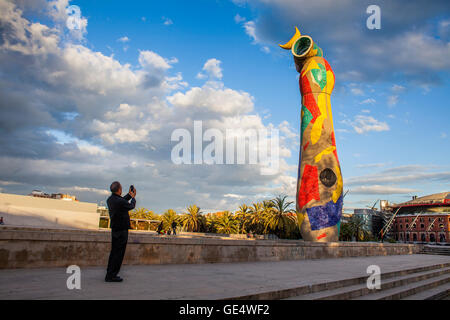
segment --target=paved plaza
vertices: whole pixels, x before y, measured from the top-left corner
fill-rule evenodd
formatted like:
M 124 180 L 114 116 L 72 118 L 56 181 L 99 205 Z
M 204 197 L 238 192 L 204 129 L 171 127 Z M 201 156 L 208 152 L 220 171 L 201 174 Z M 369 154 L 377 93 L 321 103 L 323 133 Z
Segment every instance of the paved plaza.
M 66 282 L 69 275 L 64 268 L 22 269 L 12 269 L 0 270 L 0 299 L 224 299 L 246 295 L 338 280 L 367 276 L 366 270 L 369 265 L 379 265 L 382 273 L 450 262 L 450 256 L 416 255 L 379 256 L 370 257 L 269 262 L 166 265 L 124 265 L 120 274 L 125 280 L 121 283 L 104 283 L 105 267 L 81 267 L 81 290 L 67 290 Z

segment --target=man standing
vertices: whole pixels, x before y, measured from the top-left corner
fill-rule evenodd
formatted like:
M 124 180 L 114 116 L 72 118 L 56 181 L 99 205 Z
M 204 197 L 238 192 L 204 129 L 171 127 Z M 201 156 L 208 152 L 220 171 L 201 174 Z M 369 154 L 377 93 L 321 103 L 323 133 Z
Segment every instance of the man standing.
M 177 222 L 175 221 L 173 221 L 171 226 L 173 231 L 173 234 L 176 235 Z
M 105 279 L 106 282 L 120 282 L 124 280 L 116 274 L 119 273 L 126 249 L 128 237 L 128 231 L 131 227 L 129 211 L 135 208 L 136 202 L 135 198 L 136 194 L 135 188 L 131 185 L 129 192 L 126 196 L 122 197 L 122 187 L 120 182 L 116 181 L 111 184 L 110 189 L 112 193 L 107 202 L 111 224 L 112 245 L 108 263 L 107 272 Z

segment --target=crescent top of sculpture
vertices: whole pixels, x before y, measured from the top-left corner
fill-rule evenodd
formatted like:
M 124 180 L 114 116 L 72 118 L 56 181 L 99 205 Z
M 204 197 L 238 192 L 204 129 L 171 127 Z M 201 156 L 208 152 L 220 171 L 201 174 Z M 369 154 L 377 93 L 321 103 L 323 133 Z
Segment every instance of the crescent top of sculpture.
M 306 35 L 302 35 L 297 27 L 295 27 L 295 34 L 287 43 L 283 45 L 279 45 L 282 49 L 290 50 L 293 55 L 297 70 L 300 72 L 301 67 L 302 63 L 305 59 L 310 58 L 315 56 L 319 57 L 323 57 L 323 52 L 321 48 L 317 46 L 317 45 L 310 36 Z

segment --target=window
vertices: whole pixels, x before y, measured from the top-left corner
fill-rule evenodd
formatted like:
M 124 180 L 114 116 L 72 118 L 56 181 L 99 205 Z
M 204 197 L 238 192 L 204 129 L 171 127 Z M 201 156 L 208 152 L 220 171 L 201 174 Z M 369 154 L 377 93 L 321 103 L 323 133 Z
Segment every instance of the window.
M 402 223 L 401 225 L 400 223 L 400 229 L 404 228 L 403 227 Z
M 424 233 L 422 233 L 421 236 L 421 240 L 422 242 L 426 242 L 426 237 Z
M 410 224 L 406 224 L 406 229 L 408 229 L 409 225 Z
M 424 224 L 421 224 L 420 227 L 422 229 L 424 229 L 425 225 L 424 227 Z

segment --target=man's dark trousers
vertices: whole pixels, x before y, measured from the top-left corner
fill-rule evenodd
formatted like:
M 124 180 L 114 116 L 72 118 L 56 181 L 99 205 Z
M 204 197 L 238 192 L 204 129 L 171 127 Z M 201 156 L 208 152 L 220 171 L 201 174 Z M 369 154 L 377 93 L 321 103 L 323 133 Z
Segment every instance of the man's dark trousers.
M 112 243 L 111 250 L 109 258 L 106 277 L 111 278 L 116 277 L 120 270 L 122 264 L 126 249 L 128 237 L 128 230 L 122 230 L 118 231 L 111 231 L 112 239 Z

